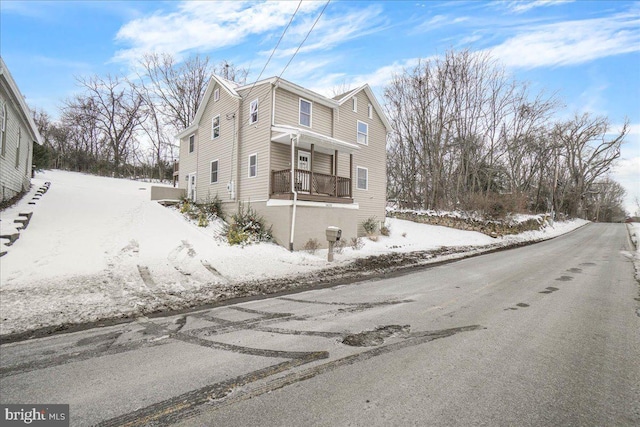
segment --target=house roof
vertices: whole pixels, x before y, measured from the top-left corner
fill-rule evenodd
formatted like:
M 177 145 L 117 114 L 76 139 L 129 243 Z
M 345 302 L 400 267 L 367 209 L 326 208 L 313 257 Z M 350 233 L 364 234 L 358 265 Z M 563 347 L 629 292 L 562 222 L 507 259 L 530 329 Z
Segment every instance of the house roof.
M 241 96 L 235 90 L 240 86 L 236 83 L 213 74 L 211 77 L 202 100 L 196 112 L 196 114 L 191 124 L 186 128 L 175 136 L 175 138 L 179 139 L 184 137 L 196 130 L 212 94 L 214 90 L 215 83 L 217 83 L 233 98 L 240 100 Z
M 13 97 L 14 101 L 18 104 L 19 112 L 27 123 L 29 130 L 34 141 L 43 146 L 43 140 L 38 130 L 30 110 L 14 79 L 8 69 L 2 57 L 0 57 L 0 77 L 6 82 L 10 92 L 9 95 Z
M 370 100 L 373 107 L 376 111 L 378 115 L 381 119 L 388 133 L 392 130 L 391 126 L 382 108 L 378 102 L 369 85 L 365 84 L 360 87 L 335 97 L 339 105 L 343 104 L 354 96 L 358 93 L 364 90 Z

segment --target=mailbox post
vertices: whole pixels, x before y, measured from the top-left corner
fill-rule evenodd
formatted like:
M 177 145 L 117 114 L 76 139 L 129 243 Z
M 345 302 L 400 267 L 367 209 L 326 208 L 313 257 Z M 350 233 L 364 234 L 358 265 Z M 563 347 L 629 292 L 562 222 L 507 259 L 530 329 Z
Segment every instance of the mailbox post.
M 328 262 L 333 262 L 334 258 L 334 247 L 335 243 L 341 239 L 342 230 L 338 227 L 333 226 L 329 226 L 326 230 L 326 237 L 329 244 L 328 253 Z

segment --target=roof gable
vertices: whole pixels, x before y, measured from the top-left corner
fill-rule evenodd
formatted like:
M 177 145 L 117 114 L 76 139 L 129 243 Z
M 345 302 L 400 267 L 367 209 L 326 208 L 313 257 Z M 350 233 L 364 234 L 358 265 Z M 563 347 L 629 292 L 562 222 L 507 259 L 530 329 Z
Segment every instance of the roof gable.
M 378 102 L 369 85 L 365 84 L 360 87 L 335 97 L 339 105 L 341 106 L 347 101 L 360 92 L 364 90 L 373 107 L 383 123 L 388 133 L 392 130 L 391 126 L 381 106 Z
M 30 110 L 16 83 L 3 60 L 0 56 L 0 77 L 6 81 L 10 92 L 9 95 L 14 97 L 16 100 L 23 116 L 26 121 L 34 139 L 38 144 L 43 145 L 43 140 L 38 130 Z

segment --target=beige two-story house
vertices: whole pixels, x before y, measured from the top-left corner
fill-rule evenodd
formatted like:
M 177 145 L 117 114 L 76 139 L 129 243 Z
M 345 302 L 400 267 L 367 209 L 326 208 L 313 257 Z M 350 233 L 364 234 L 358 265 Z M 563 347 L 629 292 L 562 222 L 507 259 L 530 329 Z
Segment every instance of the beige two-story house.
M 344 240 L 363 234 L 362 222 L 372 217 L 384 222 L 386 198 L 386 138 L 390 125 L 370 88 L 366 85 L 331 99 L 280 78 L 270 78 L 248 85 L 241 86 L 217 76 L 213 76 L 192 124 L 178 135 L 180 146 L 178 178 L 180 188 L 186 189 L 187 197 L 197 202 L 205 202 L 217 196 L 224 202 L 225 213 L 236 211 L 240 203 L 249 204 L 271 225 L 276 242 L 291 249 L 301 249 L 308 240 L 314 238 L 325 244 L 325 231 L 328 226 L 341 227 Z

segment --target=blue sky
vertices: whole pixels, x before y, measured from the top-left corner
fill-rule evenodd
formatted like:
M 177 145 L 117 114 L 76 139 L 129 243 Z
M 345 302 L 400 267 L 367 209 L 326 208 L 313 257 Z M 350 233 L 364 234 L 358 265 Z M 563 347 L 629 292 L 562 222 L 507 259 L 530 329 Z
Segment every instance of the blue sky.
M 391 1 L 381 2 L 333 0 L 282 77 L 328 95 L 337 87 L 369 83 L 382 101 L 382 89 L 393 73 L 415 64 L 418 59 L 440 54 L 451 48 L 489 51 L 517 80 L 530 82 L 531 88 L 557 94 L 566 105 L 557 115 L 563 119 L 584 111 L 608 116 L 615 130 L 628 118 L 632 126 L 614 176 L 628 191 L 626 207 L 630 212 L 637 209 L 634 199 L 640 197 L 640 2 L 622 1 Z M 208 54 L 214 61 L 227 60 L 250 70 L 249 80 L 256 79 L 297 6 L 299 1 L 272 2 L 78 1 L 25 1 L 1 0 L 0 5 L 0 52 L 29 104 L 57 116 L 57 107 L 77 90 L 74 76 L 113 73 L 130 74 L 135 68 L 135 61 L 143 52 L 164 51 L 183 58 L 193 53 Z M 304 1 L 263 76 L 278 76 L 326 3 Z

